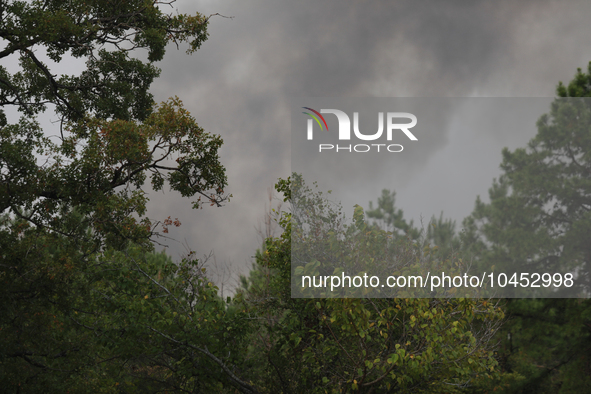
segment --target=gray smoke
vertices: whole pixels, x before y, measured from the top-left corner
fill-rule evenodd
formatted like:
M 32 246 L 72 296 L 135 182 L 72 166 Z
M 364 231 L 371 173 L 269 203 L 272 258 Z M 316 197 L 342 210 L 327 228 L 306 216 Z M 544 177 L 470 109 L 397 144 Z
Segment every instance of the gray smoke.
M 290 104 L 293 97 L 392 97 L 553 96 L 557 81 L 570 81 L 577 67 L 584 67 L 591 58 L 590 26 L 587 20 L 591 6 L 590 2 L 526 1 L 306 1 L 281 2 L 266 0 L 216 2 L 203 0 L 173 3 L 182 12 L 219 13 L 233 18 L 212 17 L 210 27 L 210 39 L 191 58 L 171 47 L 162 64 L 162 76 L 153 89 L 158 100 L 178 95 L 205 130 L 222 136 L 226 140 L 220 156 L 228 171 L 229 191 L 235 197 L 224 207 L 191 211 L 189 202 L 171 194 L 152 194 L 149 212 L 152 218 L 178 217 L 184 225 L 170 232 L 177 242 L 169 242 L 169 252 L 175 257 L 184 252 L 183 242 L 201 255 L 214 251 L 217 264 L 231 264 L 235 274 L 247 272 L 254 252 L 260 243 L 254 228 L 263 215 L 269 186 L 290 174 Z M 477 194 L 485 194 L 500 161 L 500 151 L 507 140 L 491 135 L 483 142 L 493 153 L 490 158 L 495 167 L 482 176 L 479 184 L 461 183 L 461 199 L 451 214 L 458 220 L 470 212 Z M 426 188 L 436 184 L 444 188 L 437 171 L 424 168 L 434 178 L 403 184 L 375 184 L 366 194 L 375 200 L 382 188 L 397 189 L 400 209 L 419 195 L 435 199 Z M 522 136 L 512 136 L 511 144 L 522 144 L 535 134 L 534 127 L 525 129 Z M 441 171 L 456 169 L 453 154 L 438 164 Z M 451 137 L 449 127 L 444 127 L 440 139 L 442 153 Z M 443 123 L 450 125 L 455 119 L 452 113 Z M 401 186 L 415 188 L 407 193 Z

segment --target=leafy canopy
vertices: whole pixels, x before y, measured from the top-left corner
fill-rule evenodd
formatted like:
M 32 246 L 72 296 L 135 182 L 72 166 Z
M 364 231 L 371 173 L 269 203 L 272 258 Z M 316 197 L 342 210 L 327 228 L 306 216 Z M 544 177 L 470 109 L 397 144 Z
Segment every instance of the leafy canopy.
M 110 383 L 100 379 L 121 366 L 112 360 L 124 360 L 135 351 L 120 346 L 117 335 L 126 338 L 134 330 L 125 325 L 137 310 L 134 297 L 146 295 L 146 286 L 133 286 L 126 280 L 133 267 L 129 255 L 135 253 L 135 261 L 142 261 L 139 256 L 151 249 L 161 223 L 165 228 L 174 221 L 159 222 L 146 216 L 147 193 L 142 189 L 149 176 L 153 190 L 163 190 L 166 182 L 172 190 L 192 199 L 194 209 L 206 204 L 220 205 L 227 200 L 225 170 L 217 155 L 223 139 L 202 130 L 177 97 L 156 105 L 148 88 L 161 71 L 154 64 L 163 58 L 167 44 L 188 45 L 188 53 L 196 51 L 206 39 L 209 16 L 166 14 L 173 2 L 96 0 L 1 1 L 0 6 L 0 172 L 0 371 L 2 387 L 22 387 L 30 392 L 41 391 L 67 392 L 75 377 L 91 382 L 95 373 L 104 390 Z M 81 70 L 71 72 L 70 63 L 81 64 Z M 39 121 L 49 113 L 55 123 Z
M 285 230 L 279 238 L 268 238 L 257 256 L 257 268 L 251 273 L 240 294 L 259 327 L 253 334 L 249 355 L 254 361 L 244 372 L 253 377 L 254 384 L 261 392 L 308 393 L 381 392 L 460 392 L 474 380 L 496 376 L 497 365 L 491 340 L 504 316 L 498 305 L 487 300 L 476 299 L 334 298 L 292 298 L 293 250 L 294 227 L 298 229 L 297 237 L 306 236 L 300 229 L 303 223 L 309 223 L 306 215 L 315 215 L 318 226 L 308 228 L 310 237 L 323 237 L 316 230 L 336 229 L 343 220 L 342 214 L 321 193 L 309 190 L 299 175 L 295 174 L 286 180 L 280 180 L 276 187 L 292 205 L 291 213 L 276 218 Z M 363 210 L 358 208 L 356 218 L 363 234 L 370 229 L 363 222 Z M 305 204 L 293 203 L 294 195 L 306 200 Z M 390 199 L 391 206 L 382 205 L 389 211 L 398 213 Z M 356 239 L 358 227 L 354 226 L 351 238 Z M 387 232 L 373 228 L 372 233 Z
M 551 105 L 549 112 L 540 117 L 537 123 L 538 133 L 525 147 L 514 150 L 503 149 L 502 176 L 489 190 L 490 203 L 477 199 L 473 213 L 464 220 L 464 246 L 473 252 L 480 263 L 489 267 L 496 266 L 499 271 L 509 270 L 516 265 L 544 272 L 576 272 L 575 292 L 566 293 L 569 298 L 578 295 L 579 299 L 561 298 L 509 299 L 506 303 L 507 322 L 500 333 L 499 357 L 503 370 L 519 376 L 519 382 L 508 387 L 500 384 L 493 388 L 496 392 L 579 393 L 591 390 L 589 375 L 591 334 L 591 303 L 589 299 L 591 260 L 591 103 L 591 62 L 586 72 L 579 69 L 572 81 L 565 86 L 561 82 L 557 88 L 557 98 Z M 549 297 L 564 297 L 559 288 L 543 294 Z M 526 290 L 529 297 L 537 295 L 532 288 Z

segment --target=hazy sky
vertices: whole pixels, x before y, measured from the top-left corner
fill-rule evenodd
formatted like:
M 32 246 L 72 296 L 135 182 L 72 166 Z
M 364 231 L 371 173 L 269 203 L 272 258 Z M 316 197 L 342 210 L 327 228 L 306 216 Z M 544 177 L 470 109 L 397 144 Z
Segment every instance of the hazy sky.
M 254 227 L 262 218 L 267 200 L 267 188 L 291 173 L 290 126 L 290 103 L 296 97 L 553 97 L 557 81 L 570 81 L 579 66 L 585 68 L 591 59 L 591 25 L 588 21 L 591 5 L 588 1 L 334 1 L 200 1 L 188 0 L 173 3 L 180 12 L 219 13 L 233 18 L 212 17 L 209 30 L 211 38 L 191 57 L 171 47 L 164 61 L 159 64 L 164 72 L 152 88 L 158 102 L 176 94 L 206 131 L 221 135 L 225 142 L 220 157 L 227 170 L 230 192 L 235 197 L 223 208 L 208 207 L 198 211 L 191 210 L 189 201 L 168 193 L 150 194 L 149 216 L 153 218 L 178 217 L 184 225 L 170 233 L 178 242 L 171 242 L 170 253 L 177 258 L 185 243 L 200 255 L 214 251 L 219 266 L 230 265 L 236 275 L 247 270 L 259 241 Z M 471 211 L 477 195 L 485 195 L 498 169 L 502 146 L 518 147 L 535 134 L 534 124 L 508 136 L 491 127 L 488 134 L 471 135 L 470 130 L 452 126 L 474 113 L 467 107 L 461 107 L 449 115 L 440 137 L 440 145 L 423 165 L 420 178 L 402 184 L 386 177 L 369 188 L 367 195 L 375 200 L 382 188 L 396 189 L 398 206 L 411 216 L 425 213 L 415 208 L 418 196 L 425 209 L 437 214 L 442 209 L 458 222 Z M 448 192 L 453 186 L 443 181 L 442 175 L 465 167 L 472 160 L 477 160 L 489 170 L 473 174 L 470 181 L 457 181 L 462 192 L 442 197 L 432 193 L 433 184 Z M 474 151 L 467 155 L 458 155 L 457 138 L 486 146 L 486 154 Z M 450 201 L 448 206 L 441 206 L 441 201 Z

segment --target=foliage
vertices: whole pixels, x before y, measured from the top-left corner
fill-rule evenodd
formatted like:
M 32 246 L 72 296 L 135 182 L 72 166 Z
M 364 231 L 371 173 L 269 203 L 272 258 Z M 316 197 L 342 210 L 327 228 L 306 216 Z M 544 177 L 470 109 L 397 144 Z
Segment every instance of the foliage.
M 369 209 L 365 211 L 367 218 L 381 229 L 391 232 L 393 237 L 399 240 L 409 238 L 415 241 L 421 241 L 425 244 L 433 247 L 440 258 L 445 258 L 451 256 L 460 249 L 461 242 L 459 236 L 455 230 L 455 222 L 450 219 L 444 219 L 442 211 L 439 218 L 433 216 L 427 226 L 426 231 L 415 227 L 413 221 L 407 222 L 404 218 L 402 209 L 395 209 L 395 200 L 396 192 L 384 189 L 381 196 L 379 197 L 375 209 L 373 202 L 369 201 Z
M 258 255 L 257 263 L 260 271 L 271 270 L 265 292 L 262 286 L 253 286 L 257 291 L 243 290 L 244 299 L 253 313 L 261 319 L 261 327 L 253 338 L 252 357 L 259 361 L 251 376 L 256 376 L 260 392 L 309 393 L 342 392 L 453 392 L 467 386 L 478 376 L 495 376 L 497 364 L 492 352 L 491 338 L 504 315 L 497 305 L 485 300 L 459 299 L 399 299 L 355 298 L 303 299 L 291 298 L 291 254 L 292 230 L 305 213 L 292 203 L 292 213 L 283 215 L 279 220 L 285 230 L 280 238 L 267 239 L 264 252 Z M 275 186 L 290 199 L 304 186 L 300 177 L 294 174 L 290 179 L 281 181 Z M 305 204 L 316 208 L 318 217 L 339 219 L 330 208 L 323 214 L 319 204 Z M 323 200 L 325 208 L 331 204 L 320 195 L 312 193 L 304 196 L 314 201 Z M 261 275 L 251 274 L 251 281 L 260 280 Z
M 387 231 L 391 231 L 399 236 L 409 237 L 414 240 L 418 239 L 421 235 L 419 230 L 414 228 L 412 219 L 408 224 L 403 217 L 403 211 L 400 209 L 396 210 L 395 205 L 396 192 L 384 189 L 381 196 L 378 199 L 376 209 L 373 205 L 373 202 L 369 201 L 369 208 L 365 213 L 367 218 L 374 219 L 375 223 L 379 223 L 380 227 Z
M 144 392 L 201 390 L 216 391 L 225 386 L 233 387 L 237 381 L 226 365 L 244 364 L 244 353 L 236 350 L 246 347 L 245 336 L 249 332 L 245 312 L 218 297 L 218 290 L 205 276 L 205 260 L 196 260 L 192 254 L 177 265 L 163 253 L 146 252 L 140 245 L 130 244 L 122 250 L 108 249 L 75 263 L 77 256 L 68 256 L 63 269 L 49 271 L 54 281 L 64 286 L 52 288 L 54 294 L 43 302 L 31 298 L 34 302 L 4 305 L 1 349 L 2 357 L 0 384 L 4 387 L 32 392 L 44 390 L 82 392 Z M 57 240 L 47 240 L 48 267 L 69 239 L 61 235 Z M 13 316 L 11 322 L 5 316 Z
M 217 155 L 223 140 L 202 130 L 176 97 L 156 106 L 148 89 L 160 70 L 153 64 L 163 58 L 167 43 L 187 43 L 192 53 L 207 39 L 208 16 L 166 15 L 162 9 L 172 3 L 142 0 L 124 1 L 0 1 L 0 36 L 6 43 L 0 58 L 12 59 L 17 72 L 0 65 L 0 385 L 4 391 L 127 393 L 162 392 L 322 393 L 369 392 L 587 392 L 590 386 L 591 306 L 588 300 L 532 299 L 505 301 L 510 319 L 501 332 L 502 346 L 495 355 L 495 337 L 504 316 L 499 303 L 480 299 L 292 298 L 291 279 L 298 267 L 292 253 L 293 240 L 303 239 L 328 257 L 314 261 L 302 259 L 301 269 L 326 269 L 325 261 L 342 261 L 352 269 L 376 252 L 363 246 L 370 240 L 383 247 L 384 258 L 407 259 L 398 266 L 409 270 L 417 262 L 454 262 L 459 245 L 453 222 L 439 218 L 423 233 L 404 220 L 402 211 L 395 208 L 395 194 L 386 190 L 366 214 L 356 206 L 352 225 L 346 225 L 341 211 L 322 195 L 307 189 L 300 177 L 279 181 L 276 187 L 288 201 L 303 200 L 277 219 L 284 230 L 279 238 L 268 237 L 256 257 L 256 268 L 233 299 L 222 300 L 205 274 L 204 262 L 190 255 L 177 264 L 164 254 L 153 253 L 152 239 L 180 221 L 167 218 L 161 223 L 146 216 L 146 195 L 142 188 L 149 177 L 154 190 L 162 190 L 165 184 L 200 207 L 204 204 L 219 205 L 227 200 L 225 171 Z M 492 186 L 488 205 L 478 200 L 473 214 L 465 221 L 464 248 L 485 265 L 535 264 L 549 271 L 578 270 L 578 294 L 589 295 L 590 244 L 591 106 L 576 97 L 590 97 L 591 65 L 587 74 L 579 71 L 569 86 L 558 85 L 558 95 L 569 99 L 556 101 L 538 124 L 539 133 L 526 149 L 503 152 L 503 176 Z M 54 111 L 60 125 L 52 135 L 37 119 L 47 111 Z M 85 66 L 80 73 L 56 74 L 69 59 L 81 59 Z M 350 247 L 357 252 L 344 258 L 331 249 L 331 243 Z M 146 61 L 131 56 L 138 50 L 147 50 Z
M 190 52 L 197 50 L 207 37 L 208 16 L 168 15 L 161 9 L 171 3 L 139 0 L 121 2 L 115 1 L 0 1 L 0 35 L 6 45 L 0 52 L 3 63 L 0 70 L 0 371 L 2 387 L 23 392 L 116 391 L 117 378 L 137 364 L 148 380 L 155 379 L 163 366 L 130 359 L 136 357 L 163 357 L 171 349 L 162 343 L 159 352 L 149 348 L 145 329 L 137 325 L 145 319 L 143 305 L 156 290 L 140 279 L 138 268 L 147 263 L 151 271 L 162 264 L 145 257 L 159 228 L 181 223 L 168 219 L 161 223 L 146 216 L 147 194 L 141 189 L 149 175 L 154 191 L 163 189 L 165 183 L 184 197 L 195 198 L 192 206 L 219 205 L 227 200 L 225 170 L 217 156 L 223 140 L 202 130 L 176 97 L 156 106 L 148 89 L 160 71 L 153 63 L 163 58 L 167 43 L 188 43 Z M 164 269 L 178 300 L 184 289 L 174 278 L 181 278 L 182 267 Z M 42 127 L 37 117 L 53 110 L 59 127 Z M 85 65 L 80 73 L 62 74 L 70 60 L 80 60 Z M 140 50 L 147 50 L 147 61 L 131 57 Z M 174 310 L 165 301 L 160 308 Z M 210 291 L 201 285 L 200 296 Z
M 471 263 L 459 254 L 459 239 L 454 230 L 454 223 L 441 217 L 437 222 L 434 217 L 427 231 L 416 228 L 404 219 L 402 210 L 394 208 L 394 193 L 384 190 L 378 202 L 378 207 L 369 211 L 367 221 L 363 207 L 356 205 L 351 220 L 347 220 L 340 205 L 332 202 L 320 192 L 313 190 L 305 184 L 300 176 L 296 174 L 292 177 L 292 230 L 291 244 L 292 274 L 292 297 L 367 297 L 401 298 L 416 297 L 478 297 L 478 288 L 466 287 L 455 288 L 448 283 L 431 287 L 429 277 L 431 272 L 442 272 L 451 277 L 465 275 Z M 356 277 L 363 280 L 363 285 L 347 283 Z M 391 279 L 395 279 L 394 285 L 386 283 Z
M 503 150 L 502 175 L 489 191 L 490 203 L 484 203 L 478 198 L 473 214 L 464 221 L 464 242 L 484 265 L 497 267 L 502 271 L 517 265 L 550 273 L 559 272 L 577 272 L 575 292 L 562 293 L 557 289 L 545 294 L 552 297 L 577 296 L 582 299 L 510 299 L 505 303 L 509 320 L 498 337 L 504 342 L 499 354 L 503 369 L 521 377 L 512 385 L 499 384 L 495 387 L 497 392 L 575 393 L 588 392 L 591 388 L 590 372 L 591 358 L 591 303 L 589 299 L 591 258 L 591 244 L 588 237 L 591 232 L 591 142 L 591 107 L 588 99 L 591 63 L 586 74 L 579 70 L 567 87 L 560 83 L 557 89 L 558 98 L 551 105 L 550 112 L 538 119 L 538 132 L 525 149 Z M 536 295 L 532 289 L 527 289 L 528 296 Z

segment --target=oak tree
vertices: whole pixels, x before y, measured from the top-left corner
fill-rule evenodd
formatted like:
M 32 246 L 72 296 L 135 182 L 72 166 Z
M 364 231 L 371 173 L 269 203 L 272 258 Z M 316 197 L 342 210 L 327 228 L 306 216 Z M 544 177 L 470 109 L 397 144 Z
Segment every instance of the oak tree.
M 162 223 L 145 215 L 147 196 L 144 187 L 149 176 L 153 190 L 161 190 L 166 186 L 185 197 L 193 199 L 193 207 L 222 204 L 227 199 L 225 170 L 217 155 L 223 139 L 203 131 L 177 97 L 156 105 L 148 88 L 161 71 L 154 64 L 162 59 L 169 44 L 188 45 L 187 53 L 195 52 L 206 39 L 209 17 L 200 14 L 190 15 L 167 13 L 173 2 L 145 0 L 79 0 L 15 1 L 1 0 L 0 5 L 0 59 L 0 204 L 0 366 L 3 387 L 32 391 L 41 389 L 56 391 L 68 386 L 67 378 L 91 373 L 87 367 L 110 360 L 106 353 L 91 349 L 99 332 L 75 318 L 78 314 L 100 317 L 106 305 L 97 306 L 96 297 L 102 292 L 104 302 L 108 301 L 108 291 L 100 287 L 101 277 L 114 269 L 119 273 L 124 267 L 114 268 L 105 263 L 105 256 L 135 245 L 149 251 Z M 80 70 L 67 73 L 70 63 L 83 65 Z M 54 123 L 39 120 L 48 114 Z

